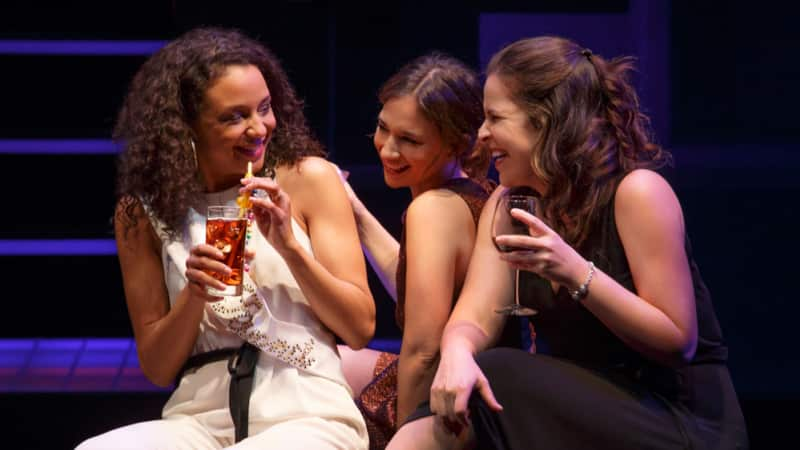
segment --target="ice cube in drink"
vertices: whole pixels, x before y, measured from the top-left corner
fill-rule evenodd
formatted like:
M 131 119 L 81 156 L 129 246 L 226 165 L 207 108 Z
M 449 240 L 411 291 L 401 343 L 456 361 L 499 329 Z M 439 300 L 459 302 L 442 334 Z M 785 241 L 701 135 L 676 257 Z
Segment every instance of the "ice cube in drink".
M 208 272 L 211 276 L 227 285 L 224 290 L 208 287 L 208 293 L 217 296 L 232 296 L 241 295 L 242 289 L 244 255 L 245 249 L 245 240 L 247 225 L 247 218 L 238 218 L 238 207 L 232 207 L 233 211 L 228 214 L 215 214 L 210 206 L 206 227 L 206 243 L 220 250 L 223 254 L 222 262 L 232 269 L 231 275 L 226 275 L 216 272 Z

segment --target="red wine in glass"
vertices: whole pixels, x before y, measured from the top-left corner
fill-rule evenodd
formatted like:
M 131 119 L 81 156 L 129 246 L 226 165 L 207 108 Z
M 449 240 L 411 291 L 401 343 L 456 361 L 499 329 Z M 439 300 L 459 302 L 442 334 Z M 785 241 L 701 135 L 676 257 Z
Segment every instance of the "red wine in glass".
M 500 252 L 506 253 L 519 250 L 525 251 L 530 249 L 497 244 L 497 236 L 512 234 L 528 235 L 529 231 L 527 226 L 522 222 L 511 216 L 510 211 L 514 209 L 519 209 L 535 215 L 536 197 L 532 195 L 517 194 L 508 191 L 497 201 L 492 221 L 492 239 L 495 246 Z M 495 310 L 500 314 L 518 316 L 533 316 L 537 311 L 519 304 L 519 270 L 515 270 L 514 304 Z

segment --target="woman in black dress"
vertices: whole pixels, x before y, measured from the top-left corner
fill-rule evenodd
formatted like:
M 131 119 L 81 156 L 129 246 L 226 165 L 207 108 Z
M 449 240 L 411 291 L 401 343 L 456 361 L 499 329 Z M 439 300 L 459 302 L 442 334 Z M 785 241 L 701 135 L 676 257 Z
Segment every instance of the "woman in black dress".
M 473 443 L 479 448 L 548 449 L 573 448 L 747 448 L 744 422 L 725 362 L 727 353 L 708 293 L 694 262 L 679 201 L 667 181 L 654 171 L 669 162 L 670 155 L 648 139 L 646 117 L 639 111 L 636 93 L 626 78 L 633 66 L 627 57 L 607 61 L 571 41 L 553 36 L 517 41 L 498 52 L 490 62 L 484 92 L 485 121 L 478 136 L 495 157 L 501 185 L 490 198 L 480 220 L 477 239 L 465 284 L 442 338 L 440 364 L 432 386 L 429 409 L 436 417 L 426 417 L 422 407 L 412 417 L 424 417 L 403 426 L 388 448 L 440 448 Z M 508 349 L 488 349 L 507 317 L 493 311 L 513 302 L 513 269 L 522 270 L 526 283 L 520 302 L 539 311 L 532 319 L 537 332 L 537 354 Z M 530 235 L 504 235 L 495 244 L 523 249 L 500 254 L 492 241 L 491 219 L 496 202 L 511 187 L 529 187 L 539 194 L 536 216 L 514 209 L 511 216 L 527 225 Z

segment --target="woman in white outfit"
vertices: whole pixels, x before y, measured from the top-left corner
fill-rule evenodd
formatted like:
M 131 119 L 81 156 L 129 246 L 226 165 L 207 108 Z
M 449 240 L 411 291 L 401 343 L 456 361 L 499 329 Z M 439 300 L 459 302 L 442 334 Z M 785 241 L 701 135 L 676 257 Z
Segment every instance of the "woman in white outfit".
M 367 449 L 367 432 L 343 375 L 333 335 L 352 347 L 363 348 L 374 332 L 375 314 L 350 203 L 334 167 L 324 159 L 324 152 L 307 127 L 301 104 L 274 56 L 260 44 L 233 30 L 197 29 L 183 35 L 152 56 L 134 77 L 116 126 L 115 137 L 125 143 L 118 170 L 118 201 L 115 217 L 115 230 L 127 304 L 135 335 L 141 369 L 151 381 L 164 387 L 176 380 L 176 389 L 164 408 L 161 419 L 119 428 L 85 441 L 78 448 L 306 448 Z M 236 197 L 256 190 L 268 195 L 252 197 L 251 234 L 242 296 L 220 298 L 207 295 L 206 287 L 223 288 L 209 273 L 228 274 L 220 252 L 205 243 L 205 215 L 209 205 L 236 205 Z M 243 180 L 249 161 L 257 176 Z

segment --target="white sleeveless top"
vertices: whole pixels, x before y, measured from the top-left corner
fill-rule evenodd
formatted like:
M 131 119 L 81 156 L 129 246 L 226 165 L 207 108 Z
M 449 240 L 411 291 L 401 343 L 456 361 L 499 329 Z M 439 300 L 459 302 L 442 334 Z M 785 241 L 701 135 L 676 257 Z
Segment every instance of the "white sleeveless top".
M 274 424 L 284 418 L 303 416 L 321 417 L 350 423 L 362 438 L 366 440 L 366 429 L 361 415 L 352 401 L 352 394 L 343 374 L 334 336 L 316 317 L 286 263 L 253 223 L 248 248 L 255 251 L 255 258 L 250 264 L 249 277 L 246 273 L 242 297 L 228 297 L 223 301 L 206 304 L 199 334 L 192 353 L 196 354 L 222 348 L 239 348 L 245 339 L 261 350 L 250 405 L 250 434 L 255 434 L 259 423 Z M 214 435 L 227 433 L 232 429 L 227 400 L 227 361 L 219 361 L 202 367 L 184 377 L 162 412 L 165 418 L 177 415 L 192 415 L 196 418 L 211 414 L 212 420 L 202 420 Z M 209 205 L 235 205 L 239 185 L 225 191 L 206 195 L 205 200 L 189 209 L 186 228 L 177 240 L 170 240 L 164 231 L 164 225 L 150 214 L 150 220 L 162 241 L 162 259 L 165 278 L 171 306 L 186 283 L 186 263 L 191 247 L 205 242 L 206 210 Z M 309 238 L 293 219 L 292 228 L 299 245 L 313 255 Z M 363 446 L 363 442 L 358 442 L 355 448 Z

